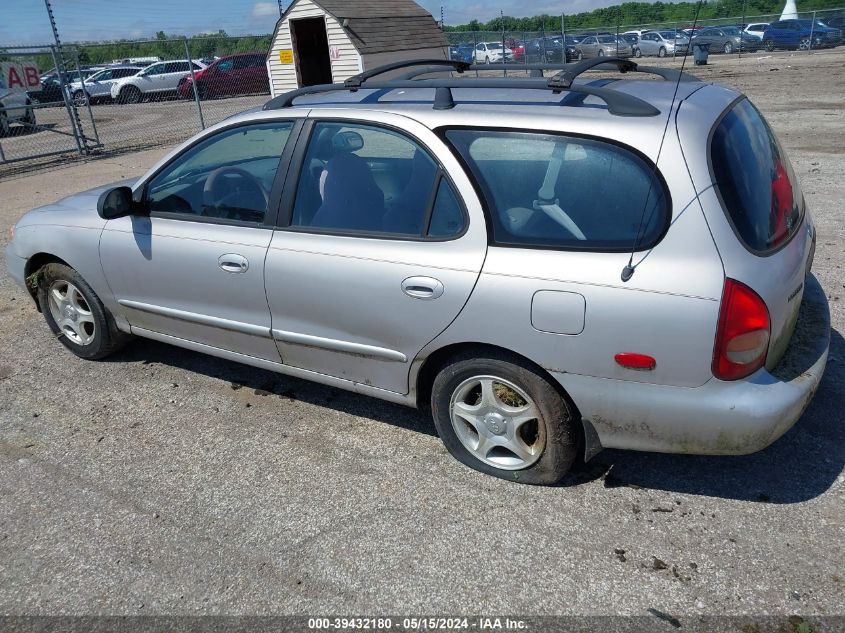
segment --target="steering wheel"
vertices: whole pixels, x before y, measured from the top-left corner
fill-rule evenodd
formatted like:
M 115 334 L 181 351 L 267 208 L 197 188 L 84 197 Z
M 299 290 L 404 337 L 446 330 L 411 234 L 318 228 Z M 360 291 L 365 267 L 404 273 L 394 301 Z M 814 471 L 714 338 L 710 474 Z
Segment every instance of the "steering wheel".
M 257 215 L 257 210 L 250 213 L 249 209 L 230 208 L 221 212 L 221 207 L 226 207 L 225 203 L 229 197 L 241 195 L 250 188 L 255 192 L 259 193 L 264 202 L 265 210 L 269 204 L 269 197 L 259 179 L 245 170 L 234 166 L 223 166 L 213 171 L 208 177 L 203 188 L 203 206 L 202 215 L 252 221 L 256 217 L 240 217 L 246 215 Z M 216 185 L 225 175 L 237 175 L 247 186 L 243 189 L 239 186 L 229 190 L 221 192 L 216 191 Z

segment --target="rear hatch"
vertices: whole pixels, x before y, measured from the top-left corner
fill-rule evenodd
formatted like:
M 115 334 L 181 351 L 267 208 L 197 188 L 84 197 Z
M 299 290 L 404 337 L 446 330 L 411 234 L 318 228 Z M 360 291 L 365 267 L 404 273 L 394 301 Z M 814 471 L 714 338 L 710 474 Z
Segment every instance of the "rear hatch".
M 766 302 L 771 322 L 771 335 L 766 367 L 771 370 L 779 363 L 787 348 L 793 334 L 803 296 L 805 275 L 810 271 L 815 245 L 815 233 L 798 180 L 787 156 L 772 130 L 757 109 L 746 99 L 740 99 L 727 110 L 712 131 L 710 145 L 710 164 L 716 192 L 734 235 L 734 240 L 720 240 L 718 246 L 723 259 L 726 276 L 738 280 L 752 288 Z

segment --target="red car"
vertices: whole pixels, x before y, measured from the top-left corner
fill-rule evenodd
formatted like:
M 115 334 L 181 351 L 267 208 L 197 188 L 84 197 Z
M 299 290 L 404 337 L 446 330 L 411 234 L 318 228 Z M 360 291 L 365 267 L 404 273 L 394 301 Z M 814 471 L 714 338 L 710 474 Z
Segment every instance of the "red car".
M 269 93 L 269 80 L 265 54 L 260 52 L 250 52 L 231 55 L 217 59 L 207 67 L 194 73 L 193 77 L 189 74 L 180 80 L 177 90 L 180 97 L 188 99 L 194 98 L 193 82 L 196 81 L 199 98 L 203 99 L 215 97 L 262 93 Z

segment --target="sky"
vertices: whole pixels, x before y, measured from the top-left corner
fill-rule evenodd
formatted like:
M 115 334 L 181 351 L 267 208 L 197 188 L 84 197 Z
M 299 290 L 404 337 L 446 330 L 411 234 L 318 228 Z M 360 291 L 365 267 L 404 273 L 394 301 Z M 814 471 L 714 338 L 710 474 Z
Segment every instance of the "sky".
M 125 38 L 151 38 L 160 29 L 169 34 L 188 35 L 223 30 L 233 35 L 270 33 L 279 15 L 278 1 L 230 0 L 52 0 L 60 37 L 65 41 L 98 41 Z M 470 0 L 417 0 L 438 19 L 443 5 L 446 24 L 462 24 L 476 18 L 483 22 L 499 15 L 499 10 L 516 17 L 543 14 L 574 13 L 617 4 L 620 0 L 569 0 L 565 2 L 496 0 L 481 2 Z M 2 0 L 4 17 L 0 25 L 0 46 L 47 44 L 53 41 L 44 0 Z M 283 0 L 285 7 L 291 0 Z

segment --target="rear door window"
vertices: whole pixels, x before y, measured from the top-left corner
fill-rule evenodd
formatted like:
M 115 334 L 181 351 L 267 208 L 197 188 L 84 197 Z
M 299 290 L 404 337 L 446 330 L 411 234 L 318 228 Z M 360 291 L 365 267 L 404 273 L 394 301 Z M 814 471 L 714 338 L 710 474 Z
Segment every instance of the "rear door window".
M 493 232 L 493 242 L 501 245 L 611 251 L 641 250 L 655 245 L 668 226 L 670 203 L 665 187 L 652 166 L 635 153 L 617 146 L 594 140 L 553 134 L 454 129 L 446 132 L 446 137 L 468 165 L 483 193 Z
M 710 149 L 713 177 L 727 215 L 737 235 L 747 248 L 760 254 L 775 250 L 790 240 L 800 225 L 804 209 L 803 195 L 791 164 L 770 127 L 760 113 L 748 100 L 744 99 L 727 112 L 714 129 Z

